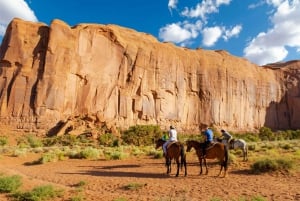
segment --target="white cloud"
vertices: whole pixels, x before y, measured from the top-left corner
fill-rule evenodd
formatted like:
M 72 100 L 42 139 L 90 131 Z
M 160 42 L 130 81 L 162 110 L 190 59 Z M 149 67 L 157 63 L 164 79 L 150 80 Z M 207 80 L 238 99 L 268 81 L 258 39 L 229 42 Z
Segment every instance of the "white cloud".
M 225 41 L 227 41 L 231 38 L 233 37 L 237 37 L 241 31 L 242 30 L 242 26 L 241 25 L 237 25 L 235 26 L 230 30 L 226 30 L 224 31 L 224 35 L 223 37 Z
M 169 0 L 168 5 L 169 10 L 174 9 L 176 9 L 178 1 L 179 0 Z
M 178 43 L 185 43 L 189 40 L 197 37 L 202 26 L 202 22 L 198 21 L 194 24 L 189 23 L 186 21 L 181 23 L 182 22 L 177 23 L 169 24 L 164 27 L 160 29 L 159 34 L 159 38 L 163 40 L 164 41 Z
M 244 50 L 244 56 L 253 62 L 261 65 L 281 61 L 287 57 L 288 53 L 287 47 L 294 48 L 296 50 L 300 48 L 300 0 L 294 0 L 290 2 L 287 0 L 283 1 L 277 0 L 279 1 L 274 0 L 272 1 L 268 1 L 268 3 L 277 6 L 276 11 L 271 18 L 273 23 L 273 27 L 265 33 L 263 32 L 258 34 L 255 38 L 251 40 L 247 47 Z
M 216 26 L 214 27 L 204 28 L 202 32 L 203 36 L 203 38 L 202 43 L 206 46 L 210 47 L 212 46 L 218 41 L 222 34 L 222 28 L 220 27 Z
M 266 0 L 267 4 L 268 4 L 272 5 L 276 7 L 280 5 L 281 3 L 282 5 L 282 2 L 286 1 L 284 0 Z
M 189 21 L 180 22 L 169 24 L 161 28 L 159 32 L 159 38 L 163 40 L 176 43 L 181 46 L 190 45 L 194 42 L 197 37 L 202 36 L 202 41 L 203 45 L 211 47 L 221 38 L 222 38 L 226 41 L 233 37 L 237 37 L 242 29 L 242 25 L 237 25 L 230 29 L 225 29 L 227 28 L 219 26 L 211 27 L 204 27 L 204 25 L 207 25 L 207 19 L 210 14 L 219 12 L 219 7 L 222 5 L 229 5 L 232 0 L 203 0 L 195 6 L 190 8 L 186 7 L 180 12 L 182 17 L 186 17 Z M 169 0 L 168 9 L 177 9 L 178 0 Z M 194 18 L 198 21 L 195 22 L 190 18 Z
M 265 1 L 259 1 L 261 2 L 254 3 L 249 5 L 248 8 L 250 9 L 254 9 L 261 6 L 265 4 Z
M 218 12 L 218 7 L 222 5 L 223 4 L 227 5 L 229 4 L 231 0 L 203 0 L 202 2 L 197 4 L 195 8 L 187 8 L 187 7 L 180 13 L 184 16 L 194 18 L 199 18 L 199 16 L 202 20 L 206 21 L 207 15 L 209 14 Z
M 3 28 L 4 26 L 6 30 L 6 26 L 9 24 L 12 19 L 16 17 L 26 20 L 33 21 L 37 21 L 37 18 L 34 13 L 29 7 L 27 3 L 23 0 L 0 0 L 0 36 L 1 36 L 5 33 L 1 33 L 3 32 Z

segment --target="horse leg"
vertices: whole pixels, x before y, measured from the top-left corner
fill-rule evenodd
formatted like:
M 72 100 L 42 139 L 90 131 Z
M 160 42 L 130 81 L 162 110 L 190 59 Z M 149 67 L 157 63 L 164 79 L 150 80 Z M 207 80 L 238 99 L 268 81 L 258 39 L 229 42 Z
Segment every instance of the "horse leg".
M 177 178 L 179 174 L 179 170 L 180 166 L 179 158 L 176 159 L 177 167 L 177 171 L 176 176 Z
M 166 162 L 167 170 L 167 174 L 170 174 L 171 170 L 171 159 L 167 157 L 166 158 Z
M 219 177 L 220 176 L 223 169 L 224 163 L 224 161 L 221 161 L 220 164 L 221 167 L 220 168 L 219 174 L 216 176 Z
M 206 158 L 202 159 L 204 160 L 204 164 L 206 168 L 206 174 L 205 172 L 206 176 L 208 173 L 208 169 L 206 161 Z
M 187 175 L 187 167 L 186 158 L 184 156 L 183 164 L 184 162 L 185 175 L 186 177 Z
M 199 157 L 200 171 L 200 175 L 201 175 L 203 171 L 202 170 L 202 157 Z
M 181 157 L 181 161 L 180 166 L 182 172 L 183 165 L 184 166 L 185 172 L 185 176 L 187 176 L 187 172 L 186 161 L 186 157 L 184 153 Z

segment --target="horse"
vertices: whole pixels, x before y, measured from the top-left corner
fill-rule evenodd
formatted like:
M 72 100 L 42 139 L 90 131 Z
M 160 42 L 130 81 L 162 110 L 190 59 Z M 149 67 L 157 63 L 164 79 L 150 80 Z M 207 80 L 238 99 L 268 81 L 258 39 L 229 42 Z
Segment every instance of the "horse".
M 234 139 L 230 140 L 230 142 L 228 145 L 228 141 L 225 139 L 220 138 L 216 138 L 217 142 L 221 142 L 226 145 L 227 145 L 229 149 L 241 149 L 243 152 L 243 161 L 247 161 L 248 159 L 248 147 L 246 141 L 242 139 Z
M 227 175 L 228 164 L 229 154 L 228 149 L 224 144 L 217 142 L 207 148 L 206 155 L 204 158 L 203 153 L 203 148 L 204 144 L 194 140 L 188 140 L 186 143 L 187 147 L 186 151 L 189 152 L 190 152 L 192 148 L 194 148 L 198 157 L 200 164 L 200 176 L 202 173 L 202 159 L 204 162 L 204 164 L 206 168 L 206 174 L 208 174 L 208 170 L 206 162 L 206 159 L 213 159 L 217 158 L 220 162 L 220 166 L 221 166 L 219 174 L 216 176 L 220 176 L 223 169 L 224 167 L 224 177 L 228 176 Z
M 167 175 L 171 173 L 171 162 L 174 158 L 177 164 L 177 170 L 176 177 L 178 177 L 179 173 L 179 169 L 181 166 L 181 171 L 184 165 L 185 171 L 184 175 L 187 176 L 187 172 L 186 157 L 184 146 L 182 143 L 178 142 L 170 142 L 170 143 L 167 148 L 167 152 L 165 155 L 167 171 Z M 158 139 L 156 142 L 156 147 L 154 148 L 158 149 L 158 148 L 163 146 L 163 145 L 166 141 L 162 139 Z M 180 159 L 182 160 L 179 160 Z

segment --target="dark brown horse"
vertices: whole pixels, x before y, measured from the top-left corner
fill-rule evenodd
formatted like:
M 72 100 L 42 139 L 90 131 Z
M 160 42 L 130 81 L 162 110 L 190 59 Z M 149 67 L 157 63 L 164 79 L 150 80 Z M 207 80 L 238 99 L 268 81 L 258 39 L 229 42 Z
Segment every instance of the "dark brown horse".
M 167 148 L 167 152 L 165 156 L 167 169 L 167 174 L 170 174 L 171 172 L 171 162 L 173 158 L 176 162 L 177 166 L 177 171 L 176 176 L 177 178 L 179 174 L 179 170 L 180 166 L 182 170 L 183 166 L 184 166 L 185 170 L 185 176 L 187 175 L 186 158 L 184 147 L 185 146 L 181 143 L 180 142 L 176 142 L 169 144 L 169 146 Z M 158 139 L 156 142 L 156 149 L 163 146 L 163 144 L 167 141 L 161 140 L 163 139 Z
M 204 144 L 194 140 L 190 140 L 186 142 L 187 146 L 187 152 L 188 152 L 193 148 L 195 149 L 200 163 L 200 174 L 202 174 L 202 159 L 204 162 L 204 164 L 206 168 L 206 174 L 208 174 L 208 170 L 206 162 L 206 159 L 213 159 L 217 158 L 220 162 L 221 168 L 219 173 L 218 176 L 220 176 L 223 168 L 224 166 L 224 177 L 226 177 L 228 165 L 228 156 L 229 156 L 227 147 L 224 144 L 217 142 L 213 145 L 207 149 L 205 158 L 204 156 L 203 158 L 203 148 Z

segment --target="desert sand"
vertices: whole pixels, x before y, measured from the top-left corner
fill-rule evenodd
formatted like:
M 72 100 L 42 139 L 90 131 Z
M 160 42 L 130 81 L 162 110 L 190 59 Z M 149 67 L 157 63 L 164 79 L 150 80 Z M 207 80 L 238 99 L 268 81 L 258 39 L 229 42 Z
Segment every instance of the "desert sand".
M 0 172 L 9 175 L 20 175 L 23 179 L 23 190 L 28 190 L 38 186 L 49 184 L 59 188 L 64 189 L 64 196 L 54 200 L 68 200 L 76 195 L 80 195 L 89 201 L 137 200 L 144 201 L 178 201 L 187 200 L 192 201 L 205 200 L 249 200 L 257 196 L 262 197 L 266 200 L 282 201 L 289 200 L 300 200 L 300 173 L 271 173 L 257 175 L 251 174 L 250 169 L 251 162 L 243 162 L 240 158 L 238 163 L 230 164 L 227 178 L 216 177 L 219 171 L 219 165 L 212 161 L 210 162 L 208 175 L 199 175 L 200 170 L 198 162 L 194 152 L 190 152 L 187 156 L 188 166 L 188 174 L 185 178 L 181 171 L 179 177 L 175 177 L 175 172 L 176 166 L 172 165 L 172 171 L 171 175 L 165 175 L 166 169 L 164 165 L 164 159 L 154 159 L 150 157 L 133 158 L 122 160 L 91 160 L 69 159 L 62 161 L 36 165 L 27 165 L 41 157 L 37 154 L 31 154 L 21 157 L 1 156 Z M 78 191 L 76 184 L 84 182 L 83 191 Z M 137 184 L 139 187 L 135 189 L 127 189 L 126 187 Z M 0 200 L 9 200 L 4 194 L 0 194 Z

